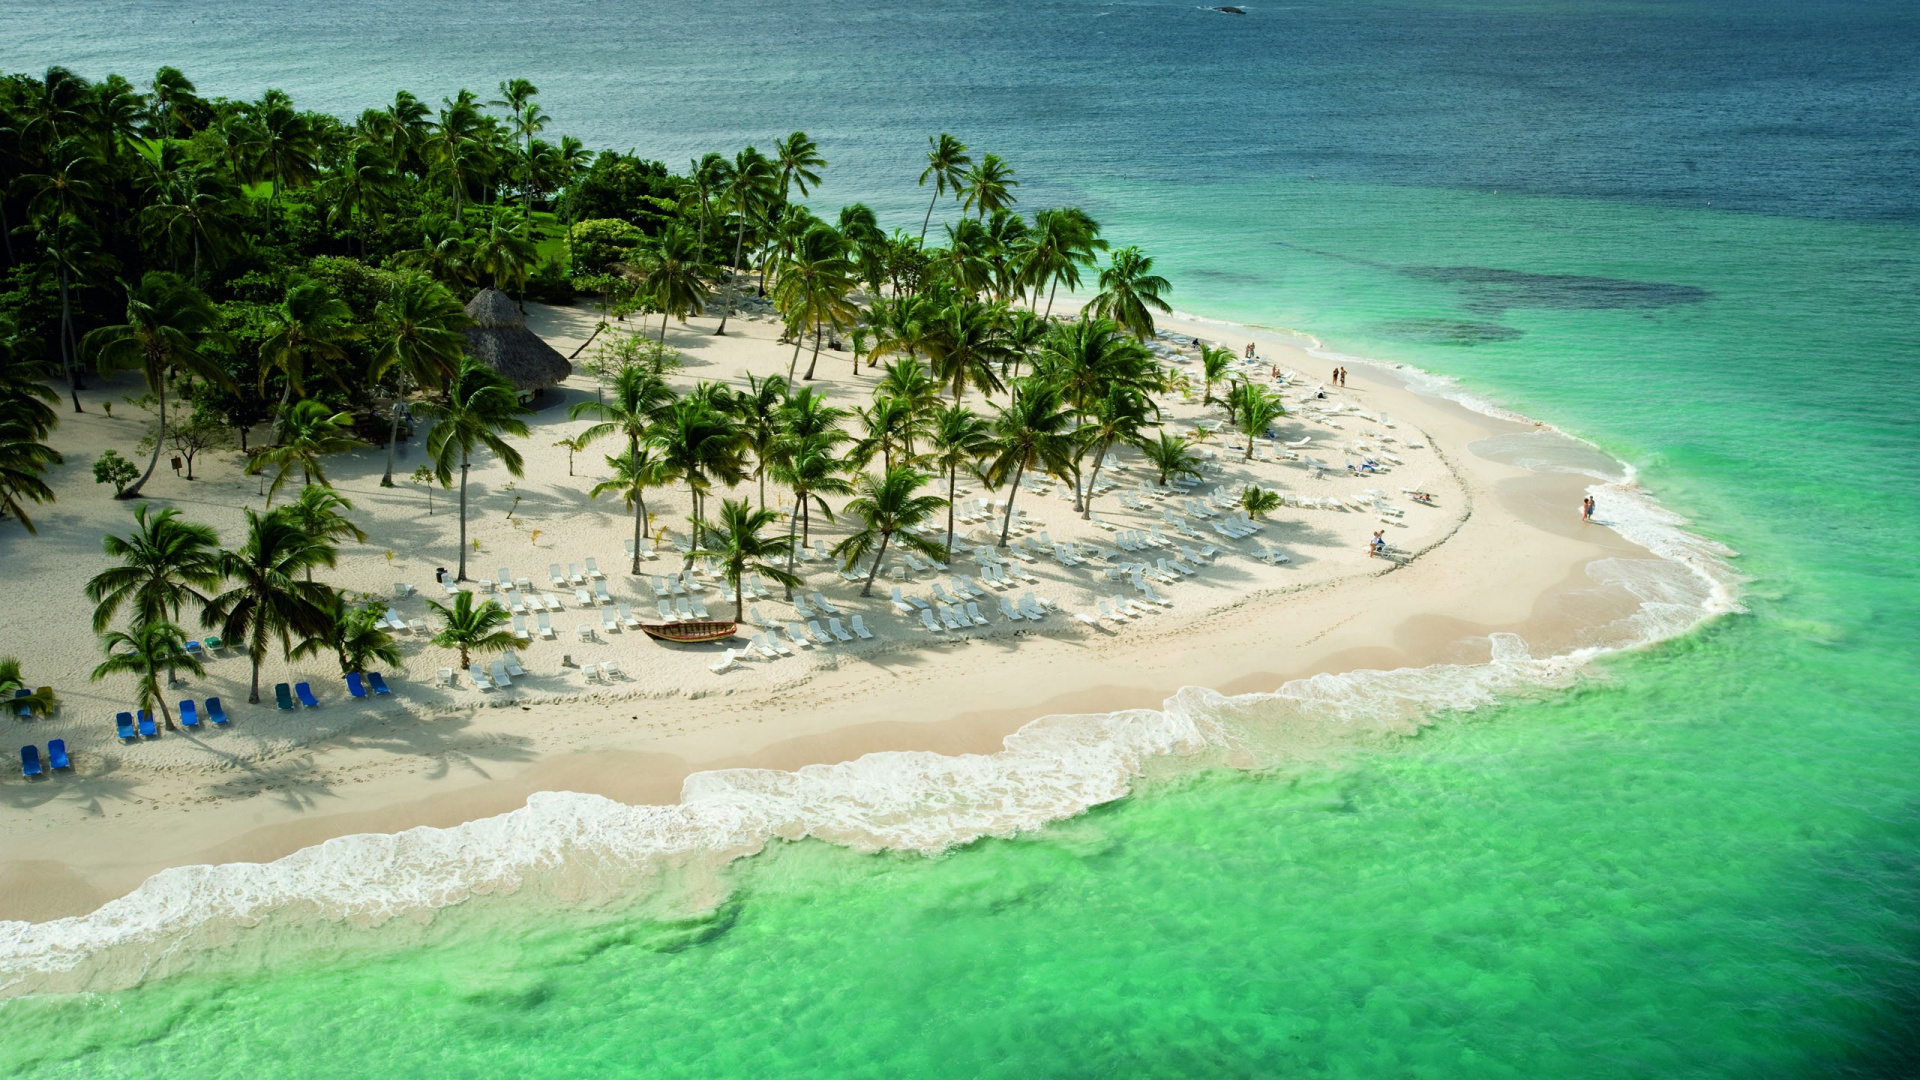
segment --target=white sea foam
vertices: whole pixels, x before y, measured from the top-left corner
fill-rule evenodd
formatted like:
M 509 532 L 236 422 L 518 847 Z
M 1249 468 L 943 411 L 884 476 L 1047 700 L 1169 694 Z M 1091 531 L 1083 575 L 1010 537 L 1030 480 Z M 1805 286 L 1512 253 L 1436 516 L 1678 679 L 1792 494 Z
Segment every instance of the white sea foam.
M 112 968 L 107 983 L 137 980 L 147 963 L 209 925 L 246 926 L 287 912 L 365 924 L 441 909 L 480 894 L 511 892 L 571 865 L 608 864 L 643 870 L 697 857 L 724 861 L 753 854 L 772 841 L 812 837 L 863 851 L 939 852 L 983 837 L 1016 835 L 1121 797 L 1155 764 L 1266 764 L 1309 749 L 1412 730 L 1444 713 L 1481 708 L 1509 695 L 1569 685 L 1599 648 L 1535 659 L 1518 636 L 1495 634 L 1489 662 L 1317 675 L 1264 692 L 1230 697 L 1202 688 L 1183 688 L 1159 709 L 1041 718 L 1021 728 L 992 756 L 891 752 L 791 771 L 739 769 L 693 774 L 676 806 L 633 806 L 579 793 L 542 792 L 515 811 L 450 827 L 339 837 L 269 863 L 170 868 L 90 914 L 40 923 L 0 922 L 0 988 L 29 989 L 48 984 L 48 974 Z M 1685 521 L 1639 489 L 1629 468 L 1624 479 L 1593 485 L 1606 523 L 1666 561 L 1604 560 L 1589 569 L 1596 580 L 1626 588 L 1641 601 L 1630 643 L 1649 643 L 1684 632 L 1715 613 L 1738 610 L 1738 575 L 1726 564 L 1727 548 L 1684 530 Z M 1460 390 L 1446 395 L 1492 415 L 1529 422 Z

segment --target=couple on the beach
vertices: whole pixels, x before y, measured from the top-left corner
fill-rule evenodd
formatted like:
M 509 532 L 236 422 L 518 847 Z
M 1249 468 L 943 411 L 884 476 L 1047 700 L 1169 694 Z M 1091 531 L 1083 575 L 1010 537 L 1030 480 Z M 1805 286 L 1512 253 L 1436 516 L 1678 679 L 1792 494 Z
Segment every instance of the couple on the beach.
M 1331 380 L 1334 385 L 1344 387 L 1346 384 L 1347 371 L 1343 366 L 1333 369 Z
M 1595 500 L 1590 494 L 1583 499 L 1581 516 L 1583 523 L 1592 523 L 1595 507 Z

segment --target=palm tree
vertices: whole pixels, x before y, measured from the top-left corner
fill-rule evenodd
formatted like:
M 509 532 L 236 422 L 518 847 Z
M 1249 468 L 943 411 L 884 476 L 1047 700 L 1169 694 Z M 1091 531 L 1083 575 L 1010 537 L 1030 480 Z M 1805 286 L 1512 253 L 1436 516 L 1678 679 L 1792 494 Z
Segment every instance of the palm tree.
M 454 99 L 445 99 L 432 133 L 428 156 L 431 173 L 446 183 L 453 201 L 455 219 L 460 221 L 469 186 L 475 174 L 483 171 L 488 162 L 481 115 L 478 110 L 478 99 L 470 90 L 461 89 Z
M 888 469 L 879 479 L 868 473 L 860 477 L 857 496 L 846 504 L 845 510 L 862 519 L 862 527 L 833 548 L 833 552 L 849 571 L 863 558 L 871 554 L 873 559 L 861 596 L 869 596 L 889 543 L 896 537 L 905 546 L 937 560 L 944 560 L 948 553 L 946 546 L 922 536 L 913 530 L 935 514 L 947 501 L 936 496 L 915 494 L 928 478 L 910 466 L 902 465 Z
M 520 417 L 533 411 L 521 402 L 513 385 L 491 368 L 470 357 L 462 365 L 448 389 L 445 400 L 422 403 L 420 413 L 436 422 L 425 445 L 436 476 L 442 486 L 450 486 L 456 465 L 460 475 L 460 552 L 456 581 L 464 581 L 468 549 L 466 531 L 468 479 L 472 454 L 483 449 L 494 454 L 513 477 L 523 476 L 523 461 L 519 452 L 502 438 L 502 434 L 525 438 L 530 430 Z
M 396 204 L 399 187 L 389 155 L 383 147 L 367 140 L 356 140 L 343 153 L 341 159 L 318 184 L 316 199 L 326 207 L 326 223 L 358 237 L 363 258 L 366 254 L 366 233 L 379 218 Z
M 376 601 L 355 605 L 349 604 L 344 593 L 329 589 L 319 607 L 321 629 L 296 646 L 290 657 L 296 660 L 330 651 L 336 655 L 343 675 L 366 671 L 369 664 L 377 661 L 389 667 L 401 667 L 404 661 L 397 640 L 381 626 L 386 606 Z
M 266 494 L 269 505 L 296 467 L 300 470 L 305 486 L 316 482 L 330 487 L 322 466 L 324 457 L 369 445 L 353 435 L 352 415 L 345 411 L 335 412 L 319 401 L 303 400 L 292 404 L 282 416 L 279 442 L 254 458 L 247 467 L 248 475 L 257 475 L 272 467 L 278 471 Z
M 398 383 L 391 409 L 390 430 L 386 466 L 380 486 L 393 487 L 392 476 L 399 421 L 407 385 L 438 391 L 458 369 L 464 355 L 465 341 L 464 328 L 471 322 L 458 300 L 440 283 L 421 273 L 403 273 L 394 283 L 389 295 L 376 307 L 375 352 L 367 380 L 373 384 L 392 373 Z
M 357 543 L 366 543 L 367 533 L 341 512 L 355 509 L 352 503 L 326 486 L 305 486 L 298 499 L 283 508 L 283 512 L 308 534 L 331 545 L 349 539 Z M 311 570 L 307 580 L 311 580 Z
M 635 364 L 621 368 L 614 378 L 610 400 L 582 401 L 571 407 L 568 418 L 597 417 L 601 421 L 583 430 L 576 439 L 581 448 L 609 434 L 625 435 L 628 450 L 623 460 L 638 460 L 639 450 L 651 427 L 674 401 L 674 396 L 662 378 L 642 365 Z M 628 499 L 630 505 L 636 505 L 636 539 L 646 534 L 644 500 Z M 637 543 L 630 573 L 640 574 L 640 559 Z
M 619 456 L 608 455 L 605 459 L 613 475 L 589 490 L 589 497 L 596 499 L 604 494 L 619 495 L 627 507 L 634 512 L 635 529 L 634 546 L 636 553 L 631 573 L 639 574 L 638 541 L 646 536 L 648 515 L 644 500 L 644 490 L 664 486 L 676 478 L 674 472 L 662 461 L 653 456 L 651 446 L 642 444 Z
M 1002 309 L 996 305 L 984 304 L 972 299 L 960 299 L 944 309 L 930 327 L 930 360 L 936 379 L 951 388 L 955 402 L 959 402 L 969 385 L 989 395 L 1004 388 L 997 371 L 1006 361 L 1010 354 L 1005 342 Z
M 789 523 L 789 541 L 799 532 L 799 544 L 788 546 L 788 572 L 793 570 L 795 552 L 808 541 L 812 508 L 816 505 L 829 524 L 835 520 L 825 496 L 850 494 L 854 488 L 846 478 L 847 464 L 834 448 L 846 438 L 844 432 L 833 430 L 805 435 L 786 434 L 780 442 L 771 468 L 775 480 L 793 491 L 796 502 Z
M 283 184 L 294 186 L 306 183 L 317 172 L 318 142 L 314 128 L 307 116 L 296 111 L 289 96 L 277 89 L 268 89 L 260 101 L 252 106 L 251 115 L 262 135 L 261 161 L 270 182 L 269 207 L 276 204 L 279 187 Z
M 948 481 L 946 546 L 951 549 L 954 537 L 954 502 L 957 491 L 957 480 L 961 468 L 970 468 L 992 448 L 992 426 L 986 419 L 958 404 L 936 406 L 929 427 L 929 438 L 932 452 L 931 459 L 945 474 Z
M 167 408 L 170 377 L 177 369 L 232 388 L 232 380 L 217 363 L 199 352 L 203 345 L 221 338 L 218 314 L 206 296 L 173 273 L 149 272 L 127 293 L 126 322 L 94 329 L 82 341 L 86 350 L 94 355 L 101 370 L 139 369 L 149 391 L 156 395 L 158 425 L 149 462 L 142 476 L 118 494 L 119 499 L 135 498 L 154 473 L 167 431 Z
M 812 330 L 815 338 L 812 360 L 804 379 L 811 382 L 817 362 L 822 334 L 825 328 L 849 325 L 858 318 L 858 311 L 849 298 L 854 284 L 852 262 L 848 259 L 845 239 L 830 226 L 820 222 L 808 229 L 799 241 L 774 290 L 773 301 L 795 333 L 795 348 L 787 377 L 791 381 L 806 330 Z
M 728 266 L 735 269 L 739 266 L 746 228 L 749 222 L 763 211 L 771 197 L 775 181 L 772 163 L 754 147 L 750 146 L 739 152 L 724 174 L 722 202 L 737 219 L 735 249 Z M 731 269 L 727 272 L 723 315 L 714 335 L 722 336 L 733 307 L 733 274 Z
M 1213 386 L 1229 378 L 1234 357 L 1231 350 L 1203 343 L 1199 347 L 1204 379 L 1203 406 L 1210 404 L 1214 401 L 1211 394 Z
M 1092 266 L 1096 251 L 1106 249 L 1107 243 L 1099 237 L 1099 225 L 1078 208 L 1069 207 L 1038 211 L 1019 258 L 1022 282 L 1036 294 L 1043 288 L 1047 291 L 1047 306 L 1041 317 L 1049 320 L 1055 293 L 1063 282 L 1071 289 L 1079 287 L 1081 267 Z
M 1109 266 L 1099 274 L 1100 291 L 1088 305 L 1087 313 L 1093 316 L 1110 318 L 1142 340 L 1152 335 L 1154 331 L 1153 309 L 1168 314 L 1172 309 L 1163 298 L 1163 294 L 1171 291 L 1171 284 L 1164 278 L 1151 273 L 1153 261 L 1136 247 L 1126 247 L 1113 252 Z
M 102 541 L 103 553 L 121 563 L 96 574 L 85 586 L 86 597 L 95 604 L 92 627 L 95 633 L 103 632 L 123 606 L 131 605 L 134 623 L 154 623 L 180 619 L 182 606 L 190 601 L 203 609 L 210 601 L 206 594 L 219 584 L 221 577 L 218 537 L 213 528 L 184 520 L 173 507 L 150 514 L 151 507 L 143 505 L 135 509 L 136 530 L 126 537 L 107 534 Z
M 718 524 L 699 526 L 695 554 L 714 557 L 720 561 L 723 577 L 734 590 L 736 605 L 736 622 L 743 620 L 744 599 L 740 585 L 748 572 L 763 574 L 790 590 L 801 584 L 801 579 L 772 562 L 783 555 L 791 558 L 792 536 L 762 536 L 761 531 L 778 520 L 778 512 L 755 508 L 745 500 L 723 499 Z
M 818 151 L 817 144 L 802 131 L 795 131 L 777 144 L 776 153 L 779 176 L 778 202 L 784 207 L 788 202 L 789 185 L 798 187 L 802 198 L 809 194 L 809 185 L 818 185 L 820 178 L 818 171 L 828 164 Z
M 1240 501 L 1243 508 L 1252 518 L 1265 518 L 1267 514 L 1280 506 L 1282 501 L 1279 493 L 1263 489 L 1255 485 L 1250 485 L 1242 490 Z
M 649 435 L 649 441 L 661 451 L 663 464 L 671 473 L 687 482 L 692 496 L 692 517 L 697 537 L 701 521 L 704 498 L 715 478 L 730 486 L 739 483 L 745 476 L 741 429 L 732 419 L 701 398 L 691 396 L 675 403 Z M 686 564 L 691 565 L 692 557 L 690 552 Z
M 1245 460 L 1251 460 L 1254 441 L 1273 420 L 1286 415 L 1279 396 L 1267 388 L 1248 381 L 1237 382 L 1228 395 L 1228 403 L 1236 423 L 1247 436 Z
M 867 433 L 855 442 L 849 458 L 862 468 L 877 455 L 882 459 L 884 469 L 891 469 L 896 462 L 896 453 L 903 464 L 912 456 L 911 448 L 915 437 L 925 433 L 927 416 L 916 411 L 910 402 L 883 395 L 874 397 L 873 404 L 858 414 Z
M 529 227 L 522 224 L 510 224 L 506 214 L 495 213 L 487 222 L 486 229 L 474 236 L 466 267 L 476 283 L 511 292 L 520 298 L 524 307 L 525 284 L 530 271 L 537 260 L 537 247 L 528 235 Z
M 16 709 L 24 708 L 33 714 L 49 715 L 58 704 L 57 698 L 50 689 L 43 693 L 37 688 L 29 688 L 24 679 L 18 659 L 14 657 L 0 657 L 0 698 Z M 29 691 L 24 694 L 18 693 L 23 690 Z
M 278 637 L 284 655 L 291 655 L 293 635 L 310 636 L 322 629 L 321 608 L 329 591 L 326 585 L 301 579 L 315 566 L 333 567 L 338 557 L 332 544 L 310 535 L 282 509 L 261 515 L 250 508 L 246 509 L 247 538 L 239 550 L 220 553 L 220 572 L 232 587 L 209 601 L 202 614 L 203 626 L 218 628 L 229 643 L 243 643 L 252 665 L 249 703 L 259 703 L 259 669 L 271 640 Z
M 663 347 L 668 316 L 677 316 L 683 324 L 690 316 L 704 312 L 709 292 L 703 278 L 703 254 L 694 235 L 678 224 L 672 224 L 663 232 L 656 247 L 645 262 L 639 291 L 663 314 L 659 341 Z
M 1125 385 L 1115 384 L 1110 386 L 1106 395 L 1094 403 L 1088 412 L 1087 419 L 1076 434 L 1085 454 L 1091 454 L 1095 463 L 1087 477 L 1082 504 L 1082 518 L 1091 519 L 1092 504 L 1098 484 L 1098 477 L 1108 454 L 1116 444 L 1140 446 L 1145 443 L 1144 430 L 1157 424 L 1158 409 L 1152 399 L 1138 389 Z
M 1010 189 L 1018 186 L 1018 181 L 1013 178 L 1013 169 L 997 155 L 989 153 L 965 175 L 963 210 L 973 210 L 982 221 L 991 215 L 1007 211 L 1016 201 Z
M 13 515 L 31 534 L 37 531 L 21 500 L 42 504 L 54 501 L 54 493 L 42 478 L 47 467 L 65 462 L 63 456 L 42 441 L 48 431 L 22 405 L 31 397 L 52 393 L 35 383 L 32 390 L 22 389 L 0 395 L 0 516 Z
M 488 104 L 507 108 L 511 116 L 514 133 L 525 140 L 524 157 L 531 159 L 534 153 L 533 137 L 545 128 L 551 118 L 542 110 L 534 99 L 538 92 L 537 87 L 524 77 L 502 81 L 498 86 L 503 99 L 493 101 Z M 531 183 L 529 189 L 523 192 L 523 220 L 529 223 L 532 203 Z
M 190 253 L 190 279 L 197 287 L 202 280 L 201 265 L 203 252 L 216 264 L 240 242 L 244 202 L 234 183 L 210 169 L 190 167 L 179 170 L 169 181 L 158 184 L 158 199 L 139 213 L 140 223 L 164 236 L 176 262 L 181 252 Z
M 993 425 L 995 446 L 984 473 L 988 483 L 996 487 L 1009 482 L 1007 503 L 999 547 L 1007 544 L 1013 508 L 1021 478 L 1028 469 L 1040 468 L 1063 474 L 1071 468 L 1071 415 L 1063 404 L 1060 388 L 1046 381 L 1031 377 L 1015 384 L 1010 402 L 999 410 Z
M 943 133 L 937 137 L 929 136 L 928 166 L 919 177 L 919 186 L 925 186 L 931 178 L 934 183 L 935 190 L 924 219 L 920 239 L 923 244 L 932 212 L 938 201 L 950 188 L 957 194 L 963 189 L 966 178 L 966 170 L 973 162 L 966 152 L 967 147 L 949 134 Z
M 1147 460 L 1159 473 L 1161 487 L 1167 487 L 1171 478 L 1181 476 L 1199 477 L 1200 458 L 1190 453 L 1191 443 L 1183 437 L 1169 433 L 1162 432 L 1157 440 L 1145 442 L 1140 447 Z
M 260 347 L 260 390 L 264 394 L 270 373 L 278 372 L 286 379 L 277 415 L 287 416 L 287 405 L 296 392 L 304 396 L 307 373 L 315 366 L 338 381 L 334 363 L 347 359 L 346 343 L 360 337 L 351 309 L 322 283 L 300 279 L 289 286 L 282 304 L 269 315 L 269 335 Z
M 433 644 L 458 651 L 462 669 L 470 666 L 472 652 L 501 652 L 515 647 L 517 639 L 509 629 L 502 629 L 510 620 L 510 613 L 496 601 L 489 599 L 476 606 L 473 592 L 461 589 L 454 595 L 451 608 L 430 600 L 427 605 L 446 619 L 447 625 L 431 640 Z
M 136 623 L 129 631 L 108 631 L 99 639 L 108 657 L 92 671 L 90 678 L 95 683 L 115 674 L 127 673 L 136 676 L 136 707 L 145 710 L 157 710 L 162 716 L 166 730 L 176 730 L 160 680 L 162 671 L 167 673 L 170 686 L 173 671 L 183 669 L 194 675 L 204 675 L 204 667 L 199 658 L 187 651 L 183 631 L 169 621 Z
M 759 489 L 758 506 L 765 507 L 765 474 L 776 442 L 781 436 L 781 410 L 787 400 L 789 383 L 776 373 L 763 379 L 748 373 L 748 390 L 732 394 L 731 411 L 740 424 L 744 441 L 755 457 L 754 476 Z

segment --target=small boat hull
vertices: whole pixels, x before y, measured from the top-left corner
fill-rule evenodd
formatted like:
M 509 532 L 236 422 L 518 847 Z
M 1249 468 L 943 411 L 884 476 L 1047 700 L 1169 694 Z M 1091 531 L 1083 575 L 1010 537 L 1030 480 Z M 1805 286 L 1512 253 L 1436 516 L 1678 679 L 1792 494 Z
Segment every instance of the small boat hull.
M 732 621 L 710 621 L 680 621 L 662 624 L 641 624 L 642 631 L 656 640 L 679 643 L 701 643 L 725 640 L 736 636 L 737 624 Z

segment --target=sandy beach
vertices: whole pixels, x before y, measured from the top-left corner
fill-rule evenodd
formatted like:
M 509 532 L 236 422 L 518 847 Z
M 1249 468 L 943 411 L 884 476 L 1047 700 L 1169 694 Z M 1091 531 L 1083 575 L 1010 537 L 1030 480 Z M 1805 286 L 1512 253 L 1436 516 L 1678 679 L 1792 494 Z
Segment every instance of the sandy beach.
M 631 630 L 606 632 L 601 611 L 548 584 L 547 566 L 596 559 L 616 600 L 653 619 L 651 576 L 680 569 L 671 549 L 630 576 L 622 545 L 633 524 L 616 500 L 588 500 L 610 441 L 573 457 L 555 443 L 585 428 L 566 408 L 597 393 L 593 378 L 579 372 L 532 417 L 522 480 L 487 460 L 472 473 L 468 577 L 493 579 L 501 566 L 561 599 L 554 641 L 536 639 L 517 651 L 529 674 L 507 691 L 435 687 L 436 672 L 457 660 L 418 634 L 400 634 L 407 667 L 389 674 L 391 699 L 351 700 L 330 657 L 292 665 L 270 656 L 261 683 L 310 680 L 323 705 L 290 713 L 247 703 L 247 660 L 229 651 L 173 697 L 222 697 L 233 724 L 123 745 L 112 730 L 128 686 L 86 680 L 99 655 L 81 586 L 106 563 L 99 537 L 128 527 L 132 510 L 87 476 L 94 455 L 109 445 L 129 454 L 143 423 L 128 404 L 107 420 L 98 405 L 136 391 L 130 379 L 94 385 L 83 416 L 64 415 L 55 442 L 68 461 L 50 478 L 61 499 L 37 517 L 41 535 L 0 532 L 0 549 L 19 588 L 0 618 L 0 652 L 18 655 L 30 682 L 52 682 L 63 704 L 55 717 L 12 722 L 17 743 L 64 738 L 76 765 L 70 774 L 0 780 L 0 918 L 42 920 L 88 912 L 170 865 L 271 860 L 337 835 L 451 825 L 519 807 L 533 791 L 573 790 L 631 803 L 673 803 L 689 773 L 726 768 L 790 769 L 890 750 L 993 754 L 1006 736 L 1040 716 L 1158 707 L 1185 685 L 1242 694 L 1317 674 L 1486 661 L 1494 632 L 1519 634 L 1536 657 L 1622 639 L 1639 598 L 1593 564 L 1655 561 L 1645 549 L 1577 516 L 1588 475 L 1529 469 L 1513 438 L 1536 435 L 1571 459 L 1587 452 L 1575 442 L 1414 389 L 1396 369 L 1352 362 L 1350 385 L 1310 397 L 1334 366 L 1288 335 L 1168 319 L 1165 331 L 1259 349 L 1258 373 L 1296 371 L 1276 433 L 1333 469 L 1321 478 L 1306 460 L 1247 460 L 1231 427 L 1203 443 L 1213 456 L 1198 492 L 1257 484 L 1290 497 L 1255 537 L 1229 540 L 1187 509 L 1194 494 L 1137 495 L 1156 480 L 1129 450 L 1093 513 L 1120 529 L 1166 529 L 1175 546 L 1145 552 L 1148 561 L 1211 545 L 1219 552 L 1160 590 L 1171 606 L 1124 621 L 1074 619 L 1133 586 L 1043 557 L 1012 563 L 1035 580 L 984 598 L 987 625 L 934 635 L 892 610 L 890 588 L 923 597 L 981 569 L 969 552 L 1000 524 L 963 524 L 951 571 L 881 578 L 868 599 L 821 560 L 798 565 L 808 584 L 845 615 L 861 614 L 876 636 L 711 672 L 722 646 L 666 648 Z M 426 618 L 436 567 L 458 566 L 454 492 L 379 487 L 383 449 L 330 460 L 328 474 L 370 539 L 345 551 L 330 579 L 343 588 L 391 597 L 398 582 L 419 590 L 393 605 L 404 619 Z M 771 320 L 735 319 L 719 338 L 706 318 L 666 331 L 687 360 L 674 385 L 784 372 L 792 355 Z M 194 482 L 157 475 L 145 499 L 216 527 L 230 543 L 261 487 L 229 452 L 196 461 Z M 1112 545 L 1114 535 L 1080 518 L 1059 482 L 1022 487 L 1015 503 L 1053 542 Z M 814 385 L 844 405 L 866 401 L 875 377 L 843 352 L 824 352 Z M 592 329 L 592 310 L 533 308 L 529 325 L 569 355 Z M 687 493 L 679 487 L 648 494 L 655 526 L 684 539 Z M 1003 620 L 993 600 L 1030 591 L 1060 608 L 1040 622 Z M 1166 428 L 1188 434 L 1207 416 L 1195 391 L 1167 408 Z M 1395 514 L 1294 505 L 1359 496 L 1377 489 Z M 1379 475 L 1349 476 L 1344 465 L 1373 452 L 1401 462 Z M 776 592 L 752 604 L 782 628 L 796 617 Z M 1366 541 L 1383 528 L 1399 557 L 1369 558 Z M 401 449 L 397 478 L 424 460 L 419 436 Z M 587 676 L 579 665 L 611 660 L 622 670 L 611 682 Z M 732 615 L 710 579 L 703 598 L 716 617 Z M 814 537 L 830 546 L 847 530 L 815 519 Z M 1285 550 L 1291 561 L 1271 566 L 1252 555 L 1266 546 Z M 1301 732 L 1302 753 L 1328 741 L 1328 732 Z M 1170 510 L 1200 535 L 1171 536 Z M 1402 489 L 1431 492 L 1434 505 L 1415 504 Z

